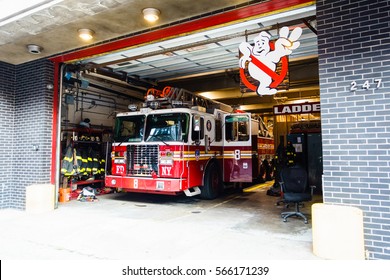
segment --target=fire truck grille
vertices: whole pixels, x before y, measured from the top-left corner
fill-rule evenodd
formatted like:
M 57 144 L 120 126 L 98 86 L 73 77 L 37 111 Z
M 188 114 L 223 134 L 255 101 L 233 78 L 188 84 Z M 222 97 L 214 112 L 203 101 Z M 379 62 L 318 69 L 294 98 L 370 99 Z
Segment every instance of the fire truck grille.
M 158 176 L 158 167 L 159 145 L 128 145 L 127 148 L 128 170 L 127 170 L 129 175 L 142 176 L 151 176 L 154 172 Z

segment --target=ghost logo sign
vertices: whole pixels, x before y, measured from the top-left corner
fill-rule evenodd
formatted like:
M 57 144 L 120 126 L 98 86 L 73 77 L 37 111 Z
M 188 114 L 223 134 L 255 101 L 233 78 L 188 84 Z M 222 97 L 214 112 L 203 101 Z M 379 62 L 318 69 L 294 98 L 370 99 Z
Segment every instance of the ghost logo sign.
M 290 55 L 294 49 L 298 48 L 300 44 L 298 41 L 302 33 L 302 29 L 300 27 L 296 27 L 290 34 L 289 27 L 282 27 L 279 32 L 279 37 L 275 42 L 271 41 L 271 33 L 264 31 L 260 32 L 259 35 L 254 38 L 254 46 L 244 41 L 239 46 L 239 50 L 241 54 L 241 57 L 239 61 L 241 79 L 248 88 L 254 91 L 259 95 L 274 95 L 277 91 L 276 87 L 282 82 L 286 75 L 288 70 L 288 61 L 286 56 Z M 258 86 L 251 84 L 245 76 L 245 71 L 246 67 L 252 78 L 258 81 Z M 281 62 L 281 70 L 279 74 L 275 72 L 278 62 Z

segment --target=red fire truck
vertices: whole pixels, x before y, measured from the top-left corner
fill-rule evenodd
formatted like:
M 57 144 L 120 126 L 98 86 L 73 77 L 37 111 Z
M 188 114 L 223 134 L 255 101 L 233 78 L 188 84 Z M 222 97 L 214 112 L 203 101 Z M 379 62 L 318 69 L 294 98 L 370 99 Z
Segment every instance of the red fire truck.
M 259 161 L 267 155 L 273 155 L 273 139 L 258 136 L 259 124 L 257 120 L 253 120 L 250 113 L 233 111 L 230 107 L 195 95 L 183 89 L 166 87 L 163 91 L 152 90 L 148 91 L 147 98 L 140 109 L 135 106 L 128 106 L 131 111 L 117 114 L 114 129 L 114 141 L 111 146 L 111 160 L 106 171 L 105 185 L 122 191 L 175 195 L 183 192 L 188 196 L 200 195 L 203 199 L 214 199 L 221 193 L 225 185 L 229 185 L 254 181 L 259 175 Z

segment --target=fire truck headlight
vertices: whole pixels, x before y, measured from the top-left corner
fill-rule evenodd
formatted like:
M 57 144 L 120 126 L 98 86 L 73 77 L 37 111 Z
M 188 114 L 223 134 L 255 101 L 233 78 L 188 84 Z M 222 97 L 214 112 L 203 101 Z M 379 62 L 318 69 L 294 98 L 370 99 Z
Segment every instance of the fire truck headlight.
M 124 158 L 116 158 L 118 159 L 114 159 L 114 163 L 117 164 L 125 164 L 126 163 Z
M 137 107 L 138 109 L 137 105 L 133 104 L 129 104 L 131 105 L 128 105 L 128 109 L 133 112 L 137 111 Z
M 159 102 L 157 101 L 153 101 L 150 103 L 150 107 L 154 110 L 158 108 L 159 106 Z
M 173 157 L 171 156 L 162 156 L 160 159 L 160 164 L 165 165 L 173 165 Z
M 116 185 L 116 181 L 117 180 L 113 179 L 112 178 L 111 183 L 113 186 Z
M 171 159 L 161 159 L 160 162 L 160 164 L 167 165 L 173 165 L 173 160 Z
M 179 107 L 183 106 L 183 101 L 181 100 L 172 100 L 172 106 L 176 108 Z

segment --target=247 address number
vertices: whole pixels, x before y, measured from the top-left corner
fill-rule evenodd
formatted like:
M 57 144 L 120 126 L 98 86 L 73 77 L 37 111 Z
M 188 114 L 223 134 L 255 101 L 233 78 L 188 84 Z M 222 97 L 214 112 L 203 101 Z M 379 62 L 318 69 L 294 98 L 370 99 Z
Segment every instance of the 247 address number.
M 371 84 L 369 80 L 367 80 L 362 84 L 358 84 L 358 82 L 354 81 L 351 82 L 350 91 L 356 91 L 359 89 L 369 90 L 373 85 L 374 89 L 379 89 L 382 85 L 382 79 L 378 78 L 373 80 L 373 84 Z

